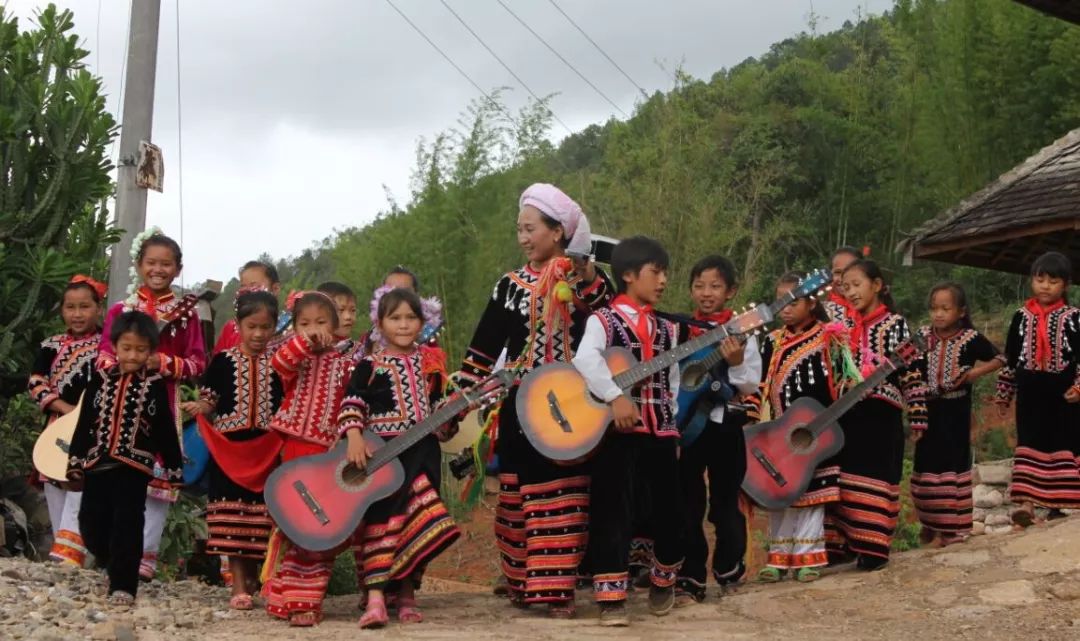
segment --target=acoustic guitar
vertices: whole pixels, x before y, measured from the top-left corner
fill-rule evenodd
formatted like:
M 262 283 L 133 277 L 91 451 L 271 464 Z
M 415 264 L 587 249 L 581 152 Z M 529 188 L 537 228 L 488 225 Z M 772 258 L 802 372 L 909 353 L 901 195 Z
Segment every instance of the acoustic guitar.
M 472 405 L 493 402 L 508 389 L 514 378 L 512 373 L 504 370 L 489 377 L 469 390 L 456 393 L 435 412 L 403 434 L 388 441 L 365 431 L 362 436 L 374 452 L 364 468 L 359 468 L 347 461 L 347 444 L 344 439 L 326 453 L 298 458 L 280 466 L 267 479 L 264 494 L 268 509 L 278 527 L 295 544 L 309 551 L 325 551 L 335 548 L 355 532 L 368 508 L 373 504 L 394 494 L 404 484 L 405 474 L 398 456 Z
M 79 401 L 71 412 L 60 416 L 50 423 L 39 436 L 33 449 L 32 458 L 36 470 L 44 476 L 52 480 L 66 482 L 70 447 L 80 413 L 84 395 L 80 395 Z
M 558 362 L 545 365 L 534 370 L 523 379 L 516 400 L 516 407 L 523 431 L 529 441 L 539 453 L 557 463 L 572 464 L 586 459 L 599 444 L 613 418 L 609 405 L 592 395 L 584 378 L 571 363 Z M 760 305 L 701 335 L 643 362 L 638 362 L 628 349 L 610 348 L 603 353 L 616 384 L 626 393 L 641 381 L 730 336 L 754 332 L 770 322 L 781 308 L 801 297 L 808 296 L 826 287 L 831 281 L 831 273 L 824 269 L 813 273 L 795 288 L 769 305 Z
M 787 508 L 804 494 L 819 464 L 840 452 L 844 443 L 844 436 L 838 420 L 897 369 L 910 365 L 924 350 L 922 338 L 916 335 L 898 347 L 894 353 L 859 384 L 850 390 L 826 408 L 813 398 L 801 397 L 792 402 L 778 419 L 749 426 L 744 429 L 747 455 L 747 469 L 741 488 L 756 503 L 769 511 Z
M 160 334 L 163 333 L 172 326 L 181 324 L 193 316 L 200 301 L 212 301 L 222 292 L 222 285 L 221 281 L 208 280 L 198 293 L 192 293 L 183 295 L 177 304 L 169 312 L 159 315 L 156 323 Z
M 677 399 L 677 426 L 680 432 L 680 447 L 689 447 L 703 431 L 709 419 L 712 407 L 703 397 L 708 392 L 719 392 L 724 402 L 730 401 L 734 396 L 734 390 L 727 384 L 714 378 L 712 374 L 713 367 L 725 364 L 722 350 L 710 345 L 680 362 L 680 386 Z

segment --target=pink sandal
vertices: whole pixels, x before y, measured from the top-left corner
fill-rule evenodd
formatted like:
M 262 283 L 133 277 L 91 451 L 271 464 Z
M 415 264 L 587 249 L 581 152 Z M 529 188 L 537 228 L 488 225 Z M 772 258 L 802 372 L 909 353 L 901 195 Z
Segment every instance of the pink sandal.
M 398 608 L 398 619 L 401 623 L 406 624 L 422 623 L 424 619 L 421 611 L 417 606 L 416 599 L 399 599 L 397 604 Z
M 231 596 L 229 604 L 230 609 L 241 611 L 252 610 L 253 608 L 253 599 L 251 595 L 246 593 L 242 593 Z
M 384 600 L 380 598 L 372 599 L 369 595 L 366 609 L 359 621 L 359 627 L 362 629 L 378 629 L 386 626 L 389 622 L 389 618 Z

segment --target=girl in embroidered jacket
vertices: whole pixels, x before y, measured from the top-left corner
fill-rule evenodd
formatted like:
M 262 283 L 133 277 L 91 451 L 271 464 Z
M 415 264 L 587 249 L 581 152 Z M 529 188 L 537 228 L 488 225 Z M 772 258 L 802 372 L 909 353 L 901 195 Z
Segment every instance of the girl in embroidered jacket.
M 361 556 L 363 585 L 367 593 L 366 609 L 360 620 L 360 628 L 381 628 L 389 622 L 384 591 L 392 584 L 396 585 L 398 617 L 403 624 L 423 621 L 414 596 L 425 566 L 459 537 L 459 530 L 438 495 L 441 479 L 441 452 L 437 442 L 452 436 L 452 424 L 425 438 L 399 457 L 405 471 L 405 483 L 397 493 L 369 507 L 356 537 Z M 410 290 L 400 288 L 384 293 L 378 302 L 376 324 L 386 345 L 365 356 L 354 369 L 340 415 L 339 428 L 347 437 L 349 460 L 362 468 L 373 453 L 362 438 L 365 430 L 389 441 L 405 433 L 409 428 L 427 418 L 443 398 L 446 380 L 445 355 L 440 348 L 416 345 L 425 320 L 420 298 Z
M 101 305 L 107 290 L 106 285 L 83 275 L 75 275 L 69 282 L 64 292 L 61 304 L 61 314 L 67 332 L 49 338 L 42 342 L 28 382 L 29 393 L 45 414 L 47 425 L 63 415 L 74 411 L 92 373 L 92 363 L 96 359 L 101 335 L 100 329 Z M 82 492 L 69 491 L 60 484 L 38 475 L 38 482 L 43 483 L 54 539 L 49 555 L 52 560 L 81 567 L 85 560 L 86 551 L 78 526 L 78 515 Z
M 98 367 L 107 368 L 116 363 L 115 346 L 109 337 L 113 320 L 122 312 L 134 310 L 144 312 L 156 321 L 169 319 L 170 323 L 161 333 L 156 350 L 146 366 L 164 379 L 174 416 L 178 417 L 178 382 L 200 376 L 206 368 L 205 345 L 200 321 L 194 309 L 186 318 L 171 318 L 180 302 L 172 290 L 172 284 L 182 269 L 182 252 L 176 241 L 164 235 L 155 227 L 135 239 L 136 252 L 134 270 L 138 274 L 137 287 L 128 299 L 112 306 L 106 316 L 99 350 Z M 156 573 L 157 555 L 169 507 L 178 498 L 178 491 L 163 480 L 160 469 L 150 483 L 146 505 L 143 560 L 139 573 L 147 581 Z
M 831 552 L 839 556 L 855 554 L 859 570 L 881 569 L 888 561 L 891 542 L 900 510 L 899 498 L 904 446 L 903 412 L 906 406 L 913 439 L 917 439 L 926 427 L 925 392 L 919 368 L 913 367 L 894 372 L 865 399 L 854 406 L 840 421 L 846 442 L 840 456 L 840 501 L 835 509 L 833 521 L 826 524 L 827 543 Z M 864 376 L 872 372 L 910 337 L 906 319 L 892 311 L 892 299 L 880 268 L 871 260 L 857 260 L 843 272 L 843 289 L 853 311 L 850 321 L 850 345 L 855 365 Z
M 942 283 L 931 289 L 929 300 L 931 325 L 919 329 L 926 345 L 926 353 L 920 360 L 927 391 L 928 428 L 916 444 L 913 473 L 910 481 L 912 498 L 922 526 L 921 537 L 924 544 L 941 546 L 960 541 L 970 535 L 972 522 L 971 455 L 970 442 L 972 381 L 1001 367 L 1003 363 L 997 350 L 989 340 L 975 330 L 969 316 L 966 295 L 962 287 L 954 283 Z
M 748 400 L 755 409 L 750 412 L 752 420 L 770 420 L 778 418 L 797 398 L 810 397 L 827 407 L 839 397 L 845 384 L 845 363 L 851 362 L 846 330 L 839 321 L 830 322 L 822 303 L 809 298 L 801 298 L 783 308 L 778 315 L 785 326 L 769 334 L 762 344 L 762 360 L 764 365 L 759 391 Z M 765 567 L 759 573 L 759 581 L 778 582 L 790 569 L 799 582 L 815 581 L 820 575 L 819 568 L 828 564 L 824 528 L 825 505 L 839 501 L 839 461 L 835 457 L 820 464 L 807 490 L 801 498 L 786 510 L 770 512 L 769 552 Z M 783 296 L 800 283 L 805 274 L 790 271 L 779 279 L 776 291 L 777 297 Z
M 272 527 L 261 489 L 280 452 L 281 438 L 268 432 L 270 420 L 282 401 L 282 383 L 270 364 L 272 354 L 266 349 L 277 324 L 277 299 L 269 291 L 241 291 L 236 298 L 235 316 L 240 346 L 226 348 L 214 355 L 199 388 L 199 400 L 181 404 L 181 409 L 199 417 L 199 427 L 212 455 L 207 471 L 208 481 L 207 521 L 208 529 L 207 553 L 228 557 L 232 584 L 231 609 L 250 610 L 258 576 L 257 563 L 264 559 Z M 211 425 L 203 416 L 214 416 Z
M 1007 335 L 1005 351 L 1006 366 L 999 374 L 997 399 L 1001 415 L 1005 416 L 1015 397 L 1016 403 L 1017 442 L 1010 493 L 1011 500 L 1020 505 L 1012 514 L 1013 522 L 1026 527 L 1034 521 L 1034 506 L 1049 508 L 1049 518 L 1060 518 L 1062 509 L 1080 509 L 1080 385 L 1080 309 L 1068 304 L 1065 296 L 1072 273 L 1071 260 L 1057 252 L 1049 252 L 1036 259 L 1031 271 L 1032 296 L 1014 315 Z
M 847 324 L 853 311 L 851 305 L 843 294 L 842 280 L 844 271 L 854 262 L 864 257 L 861 251 L 851 246 L 841 246 L 834 251 L 831 260 L 831 269 L 833 277 L 832 287 L 822 304 L 828 315 L 829 320 Z
M 153 320 L 142 312 L 132 311 L 114 317 L 110 339 L 116 350 L 116 363 L 106 370 L 96 370 L 91 378 L 71 443 L 68 478 L 76 489 L 84 489 L 78 521 L 87 548 L 108 571 L 110 605 L 131 606 L 137 592 L 142 554 L 144 510 L 148 483 L 154 475 L 177 487 L 182 481 L 182 461 L 179 440 L 165 382 L 148 365 L 157 346 L 158 331 Z
M 500 278 L 474 333 L 458 376 L 462 386 L 490 376 L 502 351 L 506 348 L 506 366 L 526 375 L 531 369 L 550 362 L 571 360 L 591 310 L 602 307 L 612 298 L 614 289 L 606 275 L 585 258 L 568 259 L 567 253 L 583 257 L 591 250 L 591 235 L 586 217 L 576 203 L 554 185 L 534 184 L 524 191 L 519 201 L 516 236 L 528 263 Z M 552 617 L 572 616 L 575 580 L 587 541 L 589 476 L 582 466 L 558 466 L 536 453 L 523 434 L 515 411 L 516 385 L 495 412 L 500 489 L 495 521 L 495 532 L 511 604 L 548 603 Z M 554 547 L 544 541 L 558 541 Z
M 294 334 L 272 357 L 271 364 L 283 383 L 285 397 L 270 423 L 271 429 L 285 440 L 280 454 L 283 461 L 325 452 L 338 440 L 337 419 L 353 363 L 335 348 L 337 341 L 334 334 L 338 326 L 337 308 L 332 298 L 321 292 L 304 292 L 293 297 Z M 316 553 L 282 541 L 280 532 L 275 532 L 270 544 L 264 574 L 273 573 L 264 587 L 268 612 L 273 616 L 288 620 L 291 626 L 312 627 L 321 620 L 321 606 L 327 588 L 336 551 Z M 279 562 L 277 551 L 287 544 L 287 550 Z
M 269 292 L 276 298 L 280 293 L 281 285 L 278 270 L 272 264 L 263 261 L 253 260 L 246 263 L 240 268 L 238 275 L 240 284 L 239 291 L 247 291 L 264 290 Z M 238 326 L 238 320 L 234 318 L 226 322 L 212 350 L 213 355 L 226 349 L 240 345 L 240 336 Z M 268 345 L 268 349 L 273 350 L 277 346 L 273 340 Z

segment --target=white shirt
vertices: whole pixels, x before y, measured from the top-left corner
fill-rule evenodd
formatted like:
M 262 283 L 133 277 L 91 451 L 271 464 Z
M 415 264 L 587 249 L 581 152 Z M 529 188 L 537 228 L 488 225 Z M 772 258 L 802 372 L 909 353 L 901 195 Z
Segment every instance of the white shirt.
M 761 380 L 762 368 L 762 361 L 756 337 L 750 336 L 744 346 L 744 360 L 739 366 L 730 366 L 728 370 L 728 381 L 740 394 L 750 394 L 757 391 Z M 710 412 L 709 418 L 712 422 L 719 423 L 723 421 L 727 406 L 723 403 L 717 403 Z
M 585 378 L 589 391 L 606 403 L 610 403 L 624 393 L 614 381 L 613 376 L 603 356 L 603 352 L 608 348 L 606 331 L 602 322 L 597 316 L 593 315 L 588 318 L 583 336 L 572 362 L 576 369 Z M 679 367 L 677 363 L 669 368 L 670 399 L 673 417 L 677 411 L 676 400 L 680 383 Z M 633 323 L 638 319 L 638 311 L 628 306 L 619 304 L 617 309 Z M 655 316 L 650 321 L 650 335 L 654 329 Z

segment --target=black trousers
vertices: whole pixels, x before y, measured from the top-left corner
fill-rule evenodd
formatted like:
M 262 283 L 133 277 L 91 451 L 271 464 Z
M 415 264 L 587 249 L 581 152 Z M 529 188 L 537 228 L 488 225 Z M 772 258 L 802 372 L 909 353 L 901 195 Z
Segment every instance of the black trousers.
M 135 596 L 139 581 L 139 567 L 143 552 L 143 531 L 147 487 L 150 479 L 148 475 L 125 465 L 98 472 L 91 471 L 86 474 L 82 501 L 79 514 L 80 531 L 87 548 L 107 571 L 109 579 L 109 592 L 122 591 Z
M 653 528 L 655 561 L 652 571 L 652 584 L 662 587 L 673 586 L 683 555 L 685 520 L 680 492 L 676 438 L 659 439 L 652 435 L 611 432 L 606 438 L 592 460 L 591 504 L 587 564 L 593 575 L 597 600 L 616 601 L 625 599 L 628 580 L 630 542 L 635 532 L 639 488 L 646 486 L 652 499 L 650 519 Z
M 741 486 L 746 470 L 746 449 L 743 430 L 746 420 L 745 414 L 727 411 L 722 424 L 709 421 L 701 434 L 691 446 L 682 450 L 679 462 L 679 475 L 687 520 L 686 557 L 679 575 L 679 588 L 701 595 L 705 589 L 708 546 L 704 526 L 706 516 L 715 529 L 716 538 L 712 566 L 714 576 L 721 585 L 740 580 L 745 570 L 743 562 L 747 545 L 746 519 L 739 505 Z M 706 489 L 706 471 L 709 485 Z

